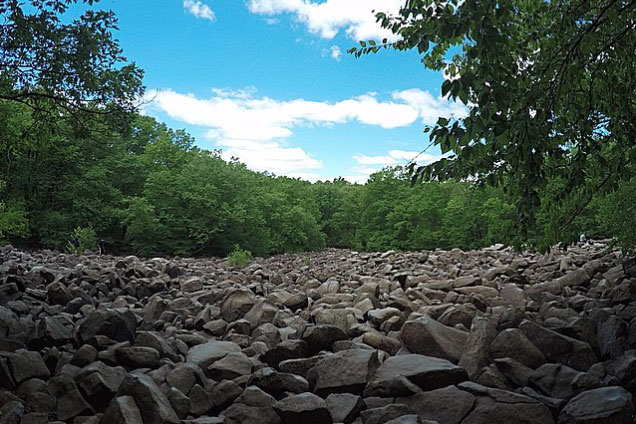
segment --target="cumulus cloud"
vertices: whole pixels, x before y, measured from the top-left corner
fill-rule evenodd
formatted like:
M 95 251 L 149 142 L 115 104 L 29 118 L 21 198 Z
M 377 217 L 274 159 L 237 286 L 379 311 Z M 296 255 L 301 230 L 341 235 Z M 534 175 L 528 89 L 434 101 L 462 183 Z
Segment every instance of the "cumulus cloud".
M 178 93 L 172 90 L 150 90 L 147 94 L 147 111 L 158 111 L 166 114 L 176 121 L 207 128 L 206 137 L 224 149 L 226 157 L 236 156 L 252 169 L 260 171 L 268 170 L 278 174 L 299 175 L 309 170 L 322 168 L 323 164 L 299 147 L 289 147 L 284 144 L 293 134 L 294 129 L 299 127 L 328 126 L 353 122 L 389 129 L 408 126 L 420 119 L 427 124 L 433 124 L 439 116 L 459 116 L 465 114 L 465 108 L 444 99 L 434 97 L 429 93 L 416 89 L 394 92 L 389 100 L 381 100 L 374 92 L 336 102 L 316 101 L 297 99 L 282 101 L 266 97 L 257 97 L 253 86 L 243 90 L 213 89 L 210 98 L 198 98 L 191 94 Z M 410 153 L 394 150 L 385 158 L 359 155 L 356 159 L 360 164 L 393 164 Z
M 330 54 L 333 59 L 337 61 L 340 61 L 341 55 L 342 53 L 339 47 L 334 45 L 335 46 L 331 46 L 330 50 Z
M 324 1 L 306 0 L 248 0 L 248 7 L 251 12 L 271 16 L 286 13 L 291 14 L 299 21 L 306 25 L 309 31 L 318 35 L 323 38 L 330 39 L 334 37 L 342 30 L 351 38 L 355 40 L 380 39 L 387 38 L 393 41 L 398 38 L 389 31 L 380 27 L 375 18 L 375 13 L 380 12 L 397 13 L 401 7 L 405 5 L 405 0 L 328 0 Z
M 419 165 L 426 165 L 437 161 L 444 157 L 444 155 L 433 155 L 425 153 L 413 151 L 395 150 L 391 150 L 385 155 L 370 156 L 361 154 L 352 157 L 359 164 L 350 170 L 358 175 L 349 178 L 348 181 L 365 182 L 369 176 L 387 166 L 405 165 L 411 162 L 415 162 Z
M 414 151 L 390 150 L 387 155 L 372 156 L 362 155 L 356 155 L 352 158 L 361 165 L 375 165 L 380 167 L 398 165 L 403 165 L 413 161 L 423 165 L 432 163 L 442 158 L 442 156 L 426 154 Z M 378 168 L 365 168 L 365 172 L 372 169 L 374 173 Z
M 216 19 L 214 11 L 207 5 L 198 0 L 183 0 L 183 6 L 186 11 L 197 18 L 204 19 L 208 20 L 212 22 Z
M 222 138 L 217 141 L 218 145 L 223 148 L 222 158 L 228 160 L 234 157 L 239 158 L 241 162 L 245 163 L 249 168 L 260 172 L 265 171 L 269 171 L 279 175 L 286 175 L 295 178 L 301 178 L 310 179 L 311 175 L 317 175 L 307 173 L 306 170 L 323 168 L 322 162 L 313 158 L 301 148 L 297 147 L 285 147 L 277 142 L 259 142 L 251 140 Z

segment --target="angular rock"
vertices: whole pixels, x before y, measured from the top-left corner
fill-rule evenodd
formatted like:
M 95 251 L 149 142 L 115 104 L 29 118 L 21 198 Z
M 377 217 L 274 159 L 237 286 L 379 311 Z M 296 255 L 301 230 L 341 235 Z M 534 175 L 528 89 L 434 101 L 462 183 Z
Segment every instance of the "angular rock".
M 383 335 L 379 333 L 373 332 L 368 332 L 364 334 L 362 342 L 376 349 L 385 351 L 391 355 L 395 355 L 400 350 L 402 346 L 402 342 L 396 338 Z
M 535 399 L 515 393 L 497 389 L 487 388 L 471 382 L 464 382 L 458 386 L 460 389 L 468 391 L 475 396 L 475 404 L 469 414 L 462 420 L 462 424 L 478 424 L 489 422 L 537 424 L 550 424 L 555 422 L 548 408 L 540 402 Z
M 490 351 L 493 358 L 511 358 L 533 369 L 537 368 L 547 361 L 541 350 L 528 339 L 520 329 L 506 329 L 498 334 L 490 345 Z
M 316 325 L 314 326 L 308 326 L 304 331 L 302 335 L 302 339 L 308 346 L 310 354 L 314 355 L 323 350 L 330 350 L 334 342 L 340 340 L 347 340 L 348 338 L 347 334 L 337 326 L 331 325 Z
M 116 350 L 116 357 L 121 364 L 132 370 L 140 368 L 155 368 L 159 366 L 160 356 L 158 351 L 154 348 L 142 346 L 132 346 L 130 347 L 123 347 Z
M 7 356 L 7 364 L 10 370 L 13 381 L 17 384 L 32 378 L 48 379 L 50 376 L 50 372 L 40 354 L 36 352 L 24 350 L 18 350 L 14 353 Z
M 16 401 L 12 401 L 0 407 L 0 424 L 20 424 L 25 413 L 25 409 L 24 405 L 20 402 Z
M 126 370 L 122 367 L 110 367 L 100 361 L 96 361 L 80 370 L 74 377 L 78 387 L 84 398 L 95 408 L 102 411 L 109 403 L 114 396 L 126 376 Z
M 459 361 L 459 366 L 465 369 L 469 376 L 475 376 L 481 368 L 487 365 L 490 354 L 490 347 L 491 343 L 496 336 L 496 328 L 486 317 L 476 316 L 472 321 L 470 331 L 465 346 L 466 346 Z
M 161 391 L 155 382 L 148 376 L 141 374 L 128 374 L 119 388 L 117 396 L 132 396 L 142 416 L 144 424 L 179 424 L 180 420 L 166 397 Z
M 142 420 L 141 414 L 132 396 L 121 396 L 113 399 L 100 420 L 100 424 L 145 424 Z
M 576 269 L 578 270 L 571 271 L 566 274 L 555 281 L 560 285 L 563 286 L 577 286 L 584 285 L 588 284 L 590 280 L 590 276 L 588 274 L 585 269 Z
M 305 357 L 309 355 L 309 349 L 306 342 L 302 340 L 286 340 L 278 344 L 277 344 L 275 348 L 269 350 L 261 356 L 261 360 L 270 366 L 278 369 L 280 362 L 290 359 L 296 359 Z
M 328 355 L 317 355 L 308 358 L 294 359 L 287 360 L 280 362 L 279 367 L 282 372 L 286 372 L 291 373 L 307 378 L 310 369 L 314 367 L 320 361 Z
M 423 390 L 428 391 L 460 383 L 468 379 L 466 371 L 460 367 L 444 359 L 416 354 L 407 354 L 391 357 L 386 360 L 376 371 L 364 390 L 364 397 L 374 396 L 391 397 L 407 396 L 412 394 L 399 379 L 403 377 Z
M 326 356 L 310 369 L 307 375 L 308 380 L 313 392 L 322 397 L 325 397 L 332 393 L 350 393 L 359 395 L 363 393 L 364 387 L 380 365 L 377 352 L 372 350 L 351 349 Z
M 228 406 L 237 398 L 243 393 L 243 389 L 239 385 L 233 381 L 222 381 L 214 387 L 211 394 L 213 399 L 215 408 L 224 408 Z
M 216 381 L 229 380 L 245 375 L 249 375 L 252 371 L 253 364 L 249 358 L 242 352 L 230 352 L 227 355 L 211 364 L 206 371 L 206 375 Z
M 520 325 L 519 328 L 531 342 L 539 348 L 549 362 L 559 362 L 581 371 L 585 371 L 599 360 L 589 344 L 563 335 L 551 330 L 545 328 L 528 320 L 524 320 Z
M 182 393 L 187 394 L 196 383 L 202 383 L 202 370 L 196 365 L 188 363 L 180 363 L 175 368 L 170 371 L 166 377 L 166 381 L 170 387 L 174 387 L 181 391 Z
M 227 322 L 231 322 L 241 318 L 254 306 L 255 300 L 254 293 L 248 290 L 235 290 L 228 295 L 223 302 L 221 308 L 221 317 Z
M 429 356 L 437 357 L 449 360 L 455 363 L 459 361 L 464 350 L 468 334 L 469 333 L 446 326 L 426 316 L 423 316 L 414 320 L 406 322 L 402 328 L 400 336 L 405 345 L 411 352 Z
M 221 413 L 225 418 L 224 424 L 281 424 L 282 422 L 279 416 L 271 406 L 257 407 L 259 406 L 251 406 L 239 403 L 235 403 Z
M 127 309 L 99 309 L 90 313 L 84 321 L 79 325 L 78 334 L 81 342 L 88 343 L 97 335 L 102 335 L 106 336 L 112 340 L 120 342 L 126 341 L 133 342 L 135 339 L 135 334 L 137 326 L 137 320 L 133 312 Z
M 560 414 L 558 420 L 558 424 L 628 424 L 632 423 L 632 418 L 634 411 L 634 406 L 632 400 L 632 395 L 623 388 L 616 386 L 599 388 L 581 393 L 569 401 Z
M 324 400 L 321 398 L 311 393 L 303 393 L 287 397 L 279 401 L 274 404 L 274 409 L 281 419 L 283 424 L 294 424 L 298 423 L 309 424 L 331 424 L 332 422 L 330 413 Z
M 418 415 L 421 420 L 431 420 L 446 424 L 459 424 L 467 415 L 472 408 L 475 402 L 475 396 L 454 386 L 448 386 L 448 387 L 420 393 L 409 397 L 396 398 L 396 402 L 402 403 L 407 405 Z
M 309 383 L 302 377 L 294 374 L 278 372 L 271 368 L 262 368 L 250 376 L 247 384 L 255 386 L 261 389 L 267 393 L 277 398 L 279 398 L 284 392 L 298 393 L 302 393 L 309 390 Z
M 545 364 L 533 372 L 529 380 L 532 386 L 538 389 L 544 394 L 554 398 L 569 399 L 583 391 L 596 388 L 602 385 L 601 381 L 596 377 L 590 374 L 581 372 L 560 364 Z
M 412 415 L 413 413 L 410 407 L 404 404 L 394 403 L 382 407 L 374 408 L 369 408 L 361 413 L 362 424 L 381 424 L 405 415 Z
M 326 404 L 334 423 L 351 424 L 361 411 L 365 409 L 366 405 L 362 397 L 348 393 L 333 393 L 326 397 Z
M 191 409 L 191 402 L 189 398 L 184 394 L 176 388 L 172 387 L 168 393 L 167 396 L 170 403 L 179 418 L 184 419 L 190 413 Z
M 240 352 L 241 348 L 236 343 L 224 341 L 209 341 L 209 342 L 192 347 L 188 352 L 186 360 L 187 362 L 199 365 L 204 372 L 210 364 L 224 357 L 231 352 Z
M 72 377 L 66 374 L 60 374 L 48 381 L 49 391 L 57 400 L 57 405 L 56 416 L 58 420 L 66 421 L 71 419 L 80 415 L 92 415 L 94 412 L 92 408 L 84 399 L 81 395 Z

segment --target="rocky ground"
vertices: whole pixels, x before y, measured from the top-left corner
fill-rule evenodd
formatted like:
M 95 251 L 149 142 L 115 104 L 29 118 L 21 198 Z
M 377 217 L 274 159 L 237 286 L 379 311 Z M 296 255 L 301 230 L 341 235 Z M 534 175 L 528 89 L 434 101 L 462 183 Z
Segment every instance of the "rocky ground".
M 599 243 L 544 255 L 532 253 L 520 255 L 498 246 L 472 253 L 458 250 L 414 253 L 360 253 L 339 250 L 259 259 L 244 269 L 231 269 L 223 259 L 149 259 L 65 255 L 52 252 L 25 253 L 8 247 L 0 250 L 0 423 L 253 423 L 374 423 L 465 423 L 633 423 L 634 408 L 632 394 L 636 389 L 636 340 L 636 266 Z

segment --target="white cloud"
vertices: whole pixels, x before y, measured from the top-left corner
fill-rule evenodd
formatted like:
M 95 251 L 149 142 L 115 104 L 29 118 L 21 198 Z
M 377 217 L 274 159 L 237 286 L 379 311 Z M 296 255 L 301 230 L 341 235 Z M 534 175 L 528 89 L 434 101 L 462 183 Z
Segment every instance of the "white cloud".
M 300 99 L 281 101 L 266 97 L 257 97 L 255 88 L 249 87 L 241 90 L 213 89 L 211 98 L 201 99 L 191 94 L 184 94 L 169 90 L 150 90 L 147 94 L 146 112 L 161 111 L 177 121 L 206 128 L 206 137 L 212 140 L 225 151 L 225 158 L 235 156 L 252 169 L 259 171 L 267 170 L 280 175 L 299 175 L 323 167 L 323 163 L 312 156 L 299 147 L 289 147 L 283 144 L 297 127 L 328 126 L 353 122 L 389 129 L 408 126 L 420 119 L 426 124 L 433 124 L 439 116 L 461 115 L 466 112 L 462 106 L 440 98 L 434 98 L 430 93 L 415 89 L 393 92 L 390 100 L 380 100 L 375 92 L 335 102 L 315 101 Z M 393 150 L 388 155 L 375 157 L 359 155 L 355 158 L 361 165 L 388 165 L 411 159 L 418 153 Z
M 335 46 L 331 46 L 330 51 L 331 56 L 334 60 L 339 61 L 341 61 L 340 60 L 342 53 L 339 47 L 334 45 Z
M 198 0 L 183 0 L 183 6 L 186 11 L 197 18 L 204 19 L 214 22 L 216 18 L 213 10 L 207 5 Z
M 370 175 L 378 171 L 387 166 L 406 165 L 410 162 L 414 161 L 417 165 L 426 165 L 439 160 L 445 155 L 432 155 L 415 151 L 391 150 L 386 155 L 370 156 L 359 154 L 352 157 L 360 166 L 353 167 L 351 171 L 362 175 L 356 176 L 359 181 L 366 181 Z
M 303 149 L 296 147 L 283 147 L 279 142 L 259 142 L 251 140 L 227 139 L 219 139 L 216 144 L 223 148 L 223 152 L 222 157 L 227 160 L 233 157 L 237 157 L 251 169 L 258 171 L 269 171 L 279 175 L 287 175 L 295 178 L 299 177 L 309 179 L 306 170 L 323 168 L 323 163 L 309 156 Z
M 328 0 L 324 1 L 304 0 L 249 0 L 248 5 L 249 10 L 253 13 L 268 15 L 274 15 L 287 13 L 294 15 L 296 19 L 306 25 L 310 32 L 317 34 L 323 38 L 331 39 L 343 29 L 349 37 L 355 40 L 380 39 L 387 38 L 394 41 L 398 38 L 391 32 L 383 28 L 376 22 L 375 13 L 380 12 L 386 12 L 396 14 L 405 3 L 405 0 Z
M 409 89 L 404 91 L 394 92 L 392 96 L 394 100 L 405 102 L 418 111 L 423 123 L 431 125 L 435 123 L 440 116 L 460 118 L 467 114 L 467 109 L 462 103 L 450 102 L 440 97 L 434 98 L 430 92 L 424 91 L 417 89 Z
M 352 158 L 361 165 L 376 165 L 380 167 L 398 165 L 404 165 L 412 161 L 422 165 L 434 162 L 442 158 L 442 155 L 431 155 L 426 153 L 422 153 L 414 151 L 390 150 L 387 155 L 373 156 L 361 155 L 356 155 Z M 364 168 L 365 174 L 369 169 L 374 171 L 380 168 Z

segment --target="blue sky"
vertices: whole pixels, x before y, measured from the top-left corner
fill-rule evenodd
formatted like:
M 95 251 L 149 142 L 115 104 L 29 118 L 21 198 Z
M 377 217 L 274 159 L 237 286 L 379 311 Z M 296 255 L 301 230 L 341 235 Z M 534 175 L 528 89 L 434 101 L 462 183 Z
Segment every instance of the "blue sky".
M 364 181 L 370 173 L 386 165 L 405 164 L 430 143 L 422 132 L 425 125 L 434 123 L 438 116 L 462 116 L 464 107 L 439 97 L 443 75 L 425 69 L 416 53 L 387 51 L 357 59 L 345 52 L 361 39 L 379 39 L 390 35 L 376 24 L 372 10 L 396 11 L 404 0 L 102 0 L 97 7 L 114 10 L 119 19 L 119 39 L 125 55 L 146 70 L 147 102 L 143 111 L 174 128 L 184 128 L 196 138 L 199 147 L 223 149 L 225 157 L 236 156 L 254 170 L 315 180 L 343 176 L 352 181 Z M 440 152 L 434 148 L 419 158 L 422 163 L 435 159 Z

